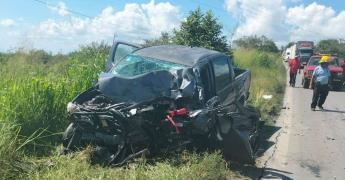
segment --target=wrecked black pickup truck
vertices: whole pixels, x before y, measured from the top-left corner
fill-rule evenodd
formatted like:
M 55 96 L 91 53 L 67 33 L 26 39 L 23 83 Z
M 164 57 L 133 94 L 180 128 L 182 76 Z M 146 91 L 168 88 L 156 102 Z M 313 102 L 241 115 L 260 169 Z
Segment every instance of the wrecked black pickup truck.
M 225 158 L 245 163 L 253 163 L 255 148 L 257 144 L 259 120 L 259 115 L 254 109 L 246 105 L 250 84 L 250 71 L 233 67 L 232 59 L 222 53 L 208 49 L 173 45 L 165 45 L 142 48 L 123 42 L 116 42 L 110 52 L 104 73 L 100 74 L 97 84 L 79 95 L 66 106 L 71 123 L 63 134 L 63 153 L 78 150 L 90 145 L 94 148 L 94 156 L 109 165 L 122 165 L 138 155 L 161 155 L 186 149 L 197 150 L 222 150 Z

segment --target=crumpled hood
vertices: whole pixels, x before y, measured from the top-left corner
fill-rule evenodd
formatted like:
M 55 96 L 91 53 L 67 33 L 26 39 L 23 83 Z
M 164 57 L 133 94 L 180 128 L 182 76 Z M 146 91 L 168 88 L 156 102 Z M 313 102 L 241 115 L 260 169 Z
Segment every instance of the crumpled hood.
M 156 99 L 156 98 L 165 97 L 173 99 L 177 99 L 181 97 L 192 97 L 196 88 L 196 82 L 193 74 L 192 68 L 181 69 L 183 70 L 172 71 L 168 71 L 164 70 L 151 72 L 145 74 L 127 78 L 116 75 L 109 73 L 104 73 L 100 74 L 97 86 L 102 93 L 116 102 L 121 102 L 136 103 L 148 101 Z

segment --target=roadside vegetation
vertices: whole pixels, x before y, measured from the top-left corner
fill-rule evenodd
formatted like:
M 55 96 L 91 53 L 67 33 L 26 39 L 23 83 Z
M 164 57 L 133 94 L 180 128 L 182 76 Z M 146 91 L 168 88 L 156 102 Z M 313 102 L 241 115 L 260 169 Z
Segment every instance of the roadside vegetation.
M 234 51 L 234 60 L 236 65 L 243 68 L 247 68 L 251 70 L 252 76 L 249 101 L 248 103 L 259 109 L 263 120 L 265 121 L 265 123 L 270 125 L 274 124 L 274 119 L 279 113 L 282 107 L 282 103 L 285 90 L 286 74 L 284 66 L 282 62 L 278 53 L 266 52 L 255 49 L 247 49 L 241 48 Z
M 66 114 L 66 104 L 79 93 L 94 85 L 98 75 L 103 69 L 109 46 L 102 43 L 83 46 L 79 49 L 66 55 L 59 54 L 53 55 L 41 50 L 33 50 L 27 51 L 21 50 L 11 53 L 0 53 L 0 135 L 0 177 L 4 179 L 149 179 L 236 179 L 241 176 L 238 172 L 230 171 L 231 164 L 224 161 L 221 154 L 217 152 L 206 152 L 202 154 L 187 152 L 149 160 L 144 158 L 140 158 L 124 167 L 118 168 L 105 167 L 90 164 L 90 149 L 66 156 L 59 156 L 61 135 L 68 124 Z M 285 78 L 285 71 L 277 53 L 261 51 L 256 48 L 239 46 L 235 51 L 230 51 L 230 45 L 224 41 L 221 31 L 221 26 L 209 11 L 204 15 L 200 10 L 192 11 L 180 32 L 175 31 L 173 35 L 163 34 L 166 42 L 171 43 L 206 47 L 224 52 L 234 56 L 235 64 L 242 67 L 252 70 L 252 77 L 251 94 L 249 103 L 260 109 L 263 119 L 271 124 L 273 118 L 279 111 L 284 90 Z M 194 27 L 193 22 L 211 22 L 203 24 L 212 24 L 211 28 L 199 27 L 205 31 L 210 29 L 209 36 L 202 36 L 190 34 L 189 28 Z M 194 42 L 183 37 L 203 37 Z M 262 95 L 272 95 L 272 99 L 264 99 Z M 163 44 L 158 40 L 149 41 L 153 44 Z
M 316 51 L 320 53 L 324 53 L 327 54 L 329 53 L 333 54 L 337 54 L 340 58 L 345 58 L 345 40 L 343 39 L 324 39 L 326 40 L 321 40 L 316 46 Z

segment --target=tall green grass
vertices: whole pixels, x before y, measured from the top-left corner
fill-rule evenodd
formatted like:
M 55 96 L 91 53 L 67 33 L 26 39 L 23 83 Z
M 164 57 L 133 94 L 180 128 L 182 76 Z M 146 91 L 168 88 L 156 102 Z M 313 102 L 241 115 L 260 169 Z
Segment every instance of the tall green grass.
M 23 52 L 18 52 L 10 54 L 0 54 L 0 135 L 0 176 L 6 178 L 49 179 L 175 179 L 231 179 L 239 176 L 230 171 L 219 153 L 201 155 L 184 153 L 169 159 L 157 161 L 153 163 L 147 163 L 143 160 L 129 165 L 124 168 L 107 168 L 90 165 L 88 152 L 72 155 L 68 157 L 62 157 L 58 156 L 61 134 L 68 124 L 66 116 L 66 104 L 79 93 L 94 85 L 98 75 L 103 69 L 109 46 L 92 44 L 94 45 L 82 47 L 78 50 L 67 55 L 53 55 L 41 51 Z M 238 66 L 252 69 L 252 81 L 250 102 L 259 108 L 266 119 L 278 112 L 284 89 L 284 70 L 277 54 L 261 53 L 254 50 L 236 50 L 234 53 L 235 61 Z M 268 101 L 261 99 L 263 94 L 273 94 L 273 99 Z
M 259 109 L 262 115 L 262 117 L 267 123 L 272 124 L 273 117 L 278 114 L 282 106 L 283 97 L 285 89 L 286 75 L 284 66 L 278 53 L 261 52 L 257 50 L 253 49 L 238 49 L 234 53 L 235 64 L 240 67 L 250 69 L 252 74 L 249 103 L 253 105 Z M 263 97 L 263 95 L 272 95 L 272 99 L 266 100 Z
M 168 159 L 162 160 L 157 160 L 154 162 L 148 162 L 144 159 L 139 159 L 134 163 L 132 163 L 127 166 L 120 168 L 103 167 L 96 165 L 90 165 L 88 152 L 88 150 L 78 154 L 73 154 L 68 157 L 62 157 L 54 156 L 50 159 L 51 165 L 48 167 L 46 161 L 40 161 L 40 171 L 33 171 L 28 174 L 29 179 L 107 179 L 155 179 L 203 179 L 234 179 L 239 176 L 227 169 L 227 165 L 224 161 L 219 153 L 205 154 L 201 155 L 197 154 L 185 153 L 180 154 Z
M 20 52 L 7 57 L 1 66 L 0 71 L 2 79 L 0 82 L 1 91 L 0 102 L 0 122 L 10 123 L 22 127 L 18 135 L 26 137 L 38 131 L 45 131 L 44 136 L 50 135 L 49 138 L 41 138 L 31 144 L 30 152 L 41 154 L 49 149 L 55 148 L 55 144 L 58 143 L 59 136 L 52 135 L 63 131 L 66 126 L 66 104 L 77 94 L 85 90 L 94 84 L 97 79 L 97 75 L 103 68 L 105 61 L 108 47 L 103 46 L 97 47 L 83 47 L 80 51 L 72 53 L 65 59 L 63 63 L 51 62 L 52 64 L 45 63 L 41 60 L 47 58 L 46 55 L 37 57 L 35 51 L 25 54 Z

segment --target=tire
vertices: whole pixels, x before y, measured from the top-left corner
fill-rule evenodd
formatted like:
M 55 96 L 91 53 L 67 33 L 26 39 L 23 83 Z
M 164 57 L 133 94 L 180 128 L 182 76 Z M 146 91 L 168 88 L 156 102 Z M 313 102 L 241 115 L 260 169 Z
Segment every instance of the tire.
M 70 123 L 64 132 L 62 140 L 63 148 L 61 155 L 65 155 L 71 152 L 77 151 L 82 149 L 91 144 L 92 151 L 91 156 L 91 164 L 109 165 L 115 163 L 121 162 L 127 157 L 125 145 L 125 140 L 123 140 L 123 144 L 120 144 L 116 146 L 107 143 L 107 141 L 99 141 L 99 139 L 104 140 L 108 139 L 106 135 L 99 134 L 92 132 L 86 130 L 85 126 L 81 126 L 78 124 Z
M 310 84 L 310 82 L 308 81 L 311 81 L 306 78 L 303 79 L 303 85 L 302 83 L 303 88 L 308 89 Z
M 74 124 L 75 123 L 70 123 L 68 127 L 66 129 L 63 134 L 62 141 L 63 149 L 61 153 L 62 154 L 66 154 L 71 151 L 74 151 L 82 147 L 81 142 L 81 132 L 79 132 Z

